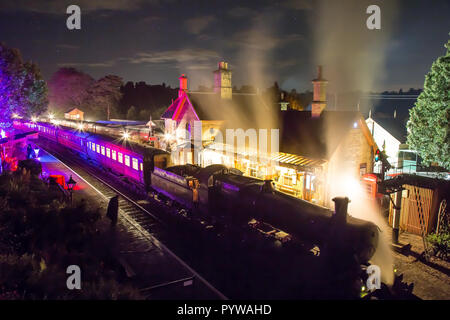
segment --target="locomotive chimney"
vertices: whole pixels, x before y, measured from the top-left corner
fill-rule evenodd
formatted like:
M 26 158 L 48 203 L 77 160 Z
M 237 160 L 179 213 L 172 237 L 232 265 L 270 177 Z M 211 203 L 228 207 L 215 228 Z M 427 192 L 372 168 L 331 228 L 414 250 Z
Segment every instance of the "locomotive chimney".
M 183 92 L 187 92 L 187 78 L 184 73 L 179 78 L 179 84 L 180 82 L 178 97 L 182 96 Z
M 347 220 L 347 212 L 348 204 L 350 201 L 348 197 L 336 197 L 332 199 L 335 203 L 335 208 L 334 217 L 338 223 L 342 224 L 346 224 Z

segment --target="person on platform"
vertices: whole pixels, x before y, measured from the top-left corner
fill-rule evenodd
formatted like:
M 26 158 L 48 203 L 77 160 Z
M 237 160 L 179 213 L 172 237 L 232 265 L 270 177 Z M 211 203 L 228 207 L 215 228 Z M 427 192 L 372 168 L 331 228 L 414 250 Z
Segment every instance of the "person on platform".
M 33 157 L 33 149 L 31 145 L 32 144 L 28 144 L 27 149 L 27 159 L 32 159 Z
M 118 201 L 119 197 L 117 194 L 116 196 L 112 197 L 109 202 L 106 215 L 111 221 L 111 227 L 115 227 L 117 225 L 118 217 L 118 213 L 119 205 Z

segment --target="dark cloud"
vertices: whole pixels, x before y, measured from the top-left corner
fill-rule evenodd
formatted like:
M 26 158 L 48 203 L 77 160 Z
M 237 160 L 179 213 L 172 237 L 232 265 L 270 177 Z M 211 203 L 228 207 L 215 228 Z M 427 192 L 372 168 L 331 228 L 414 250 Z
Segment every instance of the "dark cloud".
M 247 17 L 247 18 L 253 15 L 254 15 L 255 12 L 256 11 L 249 8 L 238 6 L 229 9 L 228 13 L 231 17 L 238 18 Z
M 98 68 L 109 68 L 115 65 L 117 61 L 112 60 L 111 61 L 101 62 L 94 62 L 90 63 L 86 62 L 69 62 L 57 63 L 58 67 L 75 67 L 75 68 L 79 67 Z
M 214 17 L 212 15 L 208 15 L 206 16 L 198 17 L 189 19 L 185 21 L 186 26 L 189 32 L 193 34 L 197 34 L 201 33 L 204 29 L 208 27 L 208 25 L 214 21 Z
M 76 45 L 66 44 L 57 44 L 56 47 L 61 49 L 76 50 L 80 49 L 80 46 Z
M 209 62 L 220 57 L 220 55 L 215 51 L 206 49 L 194 48 L 187 48 L 183 49 L 155 52 L 141 52 L 130 58 L 124 59 L 128 62 L 134 64 L 169 64 L 174 63 L 183 64 L 190 63 L 197 64 L 200 62 Z
M 287 0 L 283 2 L 282 1 L 282 5 L 287 8 L 297 10 L 311 10 L 313 7 L 313 0 Z

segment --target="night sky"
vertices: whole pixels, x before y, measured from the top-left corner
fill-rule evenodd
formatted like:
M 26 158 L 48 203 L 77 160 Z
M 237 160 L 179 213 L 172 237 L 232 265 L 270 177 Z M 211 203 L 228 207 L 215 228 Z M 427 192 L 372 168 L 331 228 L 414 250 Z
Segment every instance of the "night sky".
M 220 1 L 132 0 L 58 0 L 46 1 L 2 0 L 0 4 L 0 40 L 9 46 L 19 48 L 26 59 L 37 62 L 47 80 L 61 66 L 73 66 L 97 78 L 109 74 L 117 74 L 127 81 L 143 81 L 154 84 L 164 82 L 176 87 L 180 73 L 188 74 L 190 89 L 196 89 L 199 84 L 212 85 L 212 72 L 220 60 L 228 61 L 233 71 L 233 84 L 238 86 L 249 83 L 259 86 L 270 86 L 276 79 L 284 89 L 295 88 L 302 91 L 311 88 L 310 80 L 315 76 L 315 64 L 323 63 L 326 76 L 327 65 L 316 52 L 324 38 L 315 31 L 324 19 L 318 1 L 294 0 L 276 1 L 224 0 Z M 381 81 L 370 89 L 378 90 L 405 89 L 423 87 L 424 77 L 434 60 L 445 52 L 443 45 L 447 41 L 450 30 L 450 0 L 419 1 L 388 1 L 368 1 L 367 4 L 379 4 L 382 11 L 382 29 L 376 32 L 383 35 L 383 68 L 376 71 L 384 73 Z M 71 4 L 78 4 L 82 9 L 81 30 L 70 31 L 66 27 L 66 7 Z M 343 12 L 352 11 L 352 16 L 364 30 L 368 14 L 353 6 L 351 1 L 340 1 Z M 335 32 L 333 27 L 326 27 L 326 37 L 333 37 Z M 356 30 L 345 30 L 350 39 Z M 389 16 L 390 22 L 383 25 L 383 18 Z M 374 58 L 367 56 L 367 64 Z

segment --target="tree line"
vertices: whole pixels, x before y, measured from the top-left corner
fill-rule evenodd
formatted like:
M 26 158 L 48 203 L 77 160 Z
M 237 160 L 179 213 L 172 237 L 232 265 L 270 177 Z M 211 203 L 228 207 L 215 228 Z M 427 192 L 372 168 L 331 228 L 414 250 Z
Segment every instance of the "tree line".
M 108 119 L 118 116 L 118 105 L 122 97 L 121 87 L 122 85 L 122 79 L 115 75 L 108 75 L 96 80 L 89 75 L 74 68 L 61 68 L 53 74 L 48 84 L 49 88 L 49 102 L 48 111 L 59 117 L 63 117 L 63 114 L 73 108 L 78 108 L 85 112 L 85 117 L 91 120 Z
M 15 115 L 19 115 L 27 117 L 44 112 L 47 107 L 47 85 L 37 65 L 32 62 L 24 61 L 19 50 L 17 49 L 8 48 L 4 43 L 0 43 L 0 127 L 10 127 L 12 123 L 11 119 L 13 119 Z

